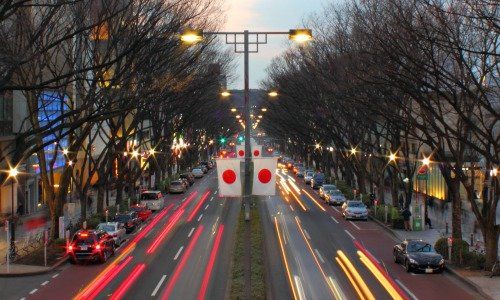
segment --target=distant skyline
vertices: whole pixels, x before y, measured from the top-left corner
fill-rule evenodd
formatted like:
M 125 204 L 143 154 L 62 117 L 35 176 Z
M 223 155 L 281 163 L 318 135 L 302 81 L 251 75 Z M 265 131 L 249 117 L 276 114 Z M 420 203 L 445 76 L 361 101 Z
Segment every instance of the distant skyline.
M 303 21 L 313 13 L 322 11 L 324 5 L 337 0 L 311 0 L 307 1 L 301 0 L 226 0 L 225 9 L 227 22 L 223 29 L 228 31 L 232 30 L 237 31 L 242 31 L 246 29 L 253 31 L 288 31 L 289 29 L 302 27 Z M 260 88 L 259 84 L 266 76 L 265 70 L 274 58 L 287 49 L 287 36 L 270 36 L 267 45 L 260 45 L 258 54 L 250 54 L 249 74 L 250 76 L 250 88 Z M 243 54 L 236 54 L 235 64 L 237 66 L 231 74 L 234 78 L 232 81 L 228 82 L 228 89 L 243 89 Z

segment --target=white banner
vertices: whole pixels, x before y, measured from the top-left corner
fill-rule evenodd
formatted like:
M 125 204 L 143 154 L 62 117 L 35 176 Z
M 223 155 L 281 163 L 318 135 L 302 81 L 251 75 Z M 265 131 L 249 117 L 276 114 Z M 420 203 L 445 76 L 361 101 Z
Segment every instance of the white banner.
M 233 159 L 229 158 L 222 158 L 216 159 L 219 194 L 220 197 L 240 197 L 242 194 L 242 189 L 240 167 L 240 162 L 241 160 L 237 158 Z
M 270 196 L 276 194 L 276 190 L 275 186 L 276 182 L 277 157 L 267 157 L 263 158 L 253 158 L 254 168 L 253 182 L 252 195 L 265 195 Z

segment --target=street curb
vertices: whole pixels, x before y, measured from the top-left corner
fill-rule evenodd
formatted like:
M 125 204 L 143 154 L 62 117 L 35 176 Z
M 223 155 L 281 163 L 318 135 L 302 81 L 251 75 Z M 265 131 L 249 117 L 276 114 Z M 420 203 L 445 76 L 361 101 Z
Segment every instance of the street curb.
M 450 267 L 447 265 L 445 265 L 445 271 L 448 273 L 452 276 L 459 280 L 473 290 L 479 294 L 484 298 L 489 300 L 493 300 L 493 298 L 489 295 L 484 292 L 482 288 L 467 278 L 459 274 L 454 268 Z
M 445 265 L 445 271 L 449 274 L 455 278 L 459 280 L 466 285 L 471 289 L 479 294 L 484 298 L 489 300 L 493 300 L 493 298 L 487 294 L 476 284 L 460 274 L 452 268 L 447 265 Z M 375 218 L 369 215 L 369 218 L 382 228 L 398 241 L 402 240 L 395 234 L 393 230 L 388 227 L 383 223 Z
M 18 277 L 31 276 L 45 274 L 51 272 L 55 269 L 57 268 L 68 261 L 69 257 L 68 255 L 65 255 L 57 262 L 47 269 L 45 270 L 21 273 L 0 273 L 0 278 L 13 277 Z
M 387 225 L 370 215 L 368 215 L 369 219 L 375 222 L 375 223 L 381 227 L 395 239 L 398 241 L 401 241 L 401 239 L 395 234 L 393 230 L 388 227 Z

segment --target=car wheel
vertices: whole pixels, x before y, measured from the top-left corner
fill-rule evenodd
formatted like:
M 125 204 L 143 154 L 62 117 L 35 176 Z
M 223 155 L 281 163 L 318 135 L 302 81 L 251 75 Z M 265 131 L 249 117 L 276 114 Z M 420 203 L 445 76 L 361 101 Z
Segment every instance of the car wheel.
M 405 261 L 405 266 L 406 272 L 409 272 L 407 273 L 411 272 L 411 268 L 410 264 L 408 260 Z

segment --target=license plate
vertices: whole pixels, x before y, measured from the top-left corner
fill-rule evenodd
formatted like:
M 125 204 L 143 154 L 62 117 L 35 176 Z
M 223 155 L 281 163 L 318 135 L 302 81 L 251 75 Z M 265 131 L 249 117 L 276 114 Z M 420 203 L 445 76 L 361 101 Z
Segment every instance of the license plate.
M 427 273 L 433 273 L 433 269 L 431 268 L 426 268 L 425 271 Z
M 80 249 L 84 251 L 86 251 L 88 248 L 88 246 L 84 245 L 86 246 L 80 246 Z

